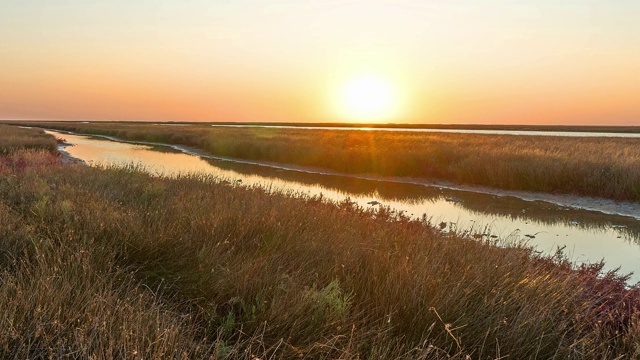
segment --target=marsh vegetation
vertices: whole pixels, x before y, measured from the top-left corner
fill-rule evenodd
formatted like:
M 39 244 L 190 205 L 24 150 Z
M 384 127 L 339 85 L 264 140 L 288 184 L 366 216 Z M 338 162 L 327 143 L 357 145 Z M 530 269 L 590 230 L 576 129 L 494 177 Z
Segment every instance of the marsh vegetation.
M 212 177 L 183 176 L 175 179 L 152 177 L 133 168 L 120 169 L 65 165 L 45 146 L 29 146 L 43 149 L 18 150 L 10 147 L 0 159 L 0 327 L 0 356 L 14 358 L 57 357 L 176 358 L 382 358 L 431 359 L 466 358 L 607 358 L 640 356 L 640 296 L 638 288 L 625 286 L 625 277 L 601 272 L 601 264 L 573 267 L 560 252 L 554 257 L 541 257 L 522 245 L 502 247 L 454 234 L 444 234 L 425 221 L 408 219 L 386 210 L 365 210 L 348 201 L 333 204 L 319 198 L 269 192 L 261 188 L 241 188 Z M 30 130 L 35 140 L 42 133 Z
M 82 133 L 107 135 L 129 140 L 157 142 L 186 145 L 204 150 L 215 155 L 243 159 L 290 164 L 354 174 L 370 174 L 395 177 L 413 177 L 506 189 L 600 197 L 618 200 L 640 201 L 640 147 L 637 139 L 625 138 L 521 136 L 439 133 L 381 132 L 252 128 L 223 128 L 204 125 L 180 126 L 159 126 L 152 124 L 100 123 L 82 124 L 54 123 L 48 122 L 33 125 Z
M 55 138 L 46 134 L 42 131 L 0 124 L 0 137 L 2 141 L 0 143 L 0 155 L 4 155 L 21 150 L 32 149 L 38 149 L 50 152 L 55 152 L 57 147 L 57 142 Z

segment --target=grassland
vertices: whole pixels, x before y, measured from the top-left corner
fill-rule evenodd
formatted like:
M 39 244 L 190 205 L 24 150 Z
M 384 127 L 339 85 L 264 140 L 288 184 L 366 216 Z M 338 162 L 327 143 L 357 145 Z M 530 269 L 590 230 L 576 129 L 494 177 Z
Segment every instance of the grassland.
M 0 144 L 0 155 L 8 154 L 19 150 L 32 149 L 39 149 L 51 152 L 56 152 L 57 143 L 55 138 L 48 135 L 41 131 L 0 124 L 0 134 L 2 141 Z
M 552 137 L 439 133 L 381 132 L 251 128 L 224 128 L 201 125 L 183 126 L 162 126 L 150 124 L 103 123 L 81 124 L 59 123 L 40 123 L 46 127 L 83 133 L 108 135 L 130 140 L 149 141 L 186 145 L 202 149 L 215 155 L 244 159 L 292 164 L 357 174 L 373 174 L 385 176 L 413 177 L 507 189 L 603 197 L 618 200 L 640 201 L 640 147 L 636 138 L 566 138 Z
M 477 359 L 624 358 L 640 357 L 640 289 L 625 287 L 625 278 L 612 273 L 602 274 L 600 264 L 574 269 L 562 255 L 542 259 L 523 246 L 499 247 L 450 234 L 443 234 L 423 221 L 411 221 L 386 211 L 365 211 L 346 201 L 337 205 L 318 198 L 301 198 L 288 194 L 273 194 L 258 188 L 240 188 L 224 183 L 222 179 L 185 176 L 176 180 L 151 177 L 134 169 L 104 169 L 62 164 L 44 144 L 28 150 L 5 147 L 3 138 L 7 131 L 0 134 L 0 223 L 0 358 L 227 358 L 232 359 L 293 358 Z M 35 141 L 41 133 L 32 131 Z

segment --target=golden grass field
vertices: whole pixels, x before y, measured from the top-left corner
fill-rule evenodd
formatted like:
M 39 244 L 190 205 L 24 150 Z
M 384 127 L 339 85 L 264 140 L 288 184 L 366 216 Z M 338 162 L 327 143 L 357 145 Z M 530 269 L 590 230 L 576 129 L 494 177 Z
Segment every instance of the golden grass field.
M 27 129 L 14 126 L 0 125 L 0 134 L 2 141 L 0 144 L 0 154 L 7 154 L 21 150 L 32 149 L 40 149 L 55 153 L 57 144 L 54 138 L 42 132 L 35 132 L 31 129 Z
M 34 125 L 83 133 L 109 135 L 124 139 L 179 144 L 195 147 L 216 155 L 244 159 L 282 163 L 321 168 L 340 172 L 398 177 L 413 177 L 506 189 L 601 197 L 619 200 L 640 201 L 640 149 L 638 138 L 585 138 L 441 133 L 384 132 L 251 128 L 225 128 L 194 124 L 190 126 L 161 126 L 152 124 L 102 123 L 83 124 L 46 122 Z
M 62 164 L 38 131 L 0 127 L 0 257 L 0 358 L 108 358 L 319 359 L 464 359 L 637 358 L 640 354 L 640 289 L 625 287 L 625 278 L 612 273 L 602 274 L 600 264 L 575 268 L 560 254 L 547 259 L 522 246 L 499 247 L 457 235 L 441 233 L 425 221 L 412 221 L 385 211 L 363 210 L 346 201 L 337 205 L 315 198 L 269 193 L 263 189 L 237 187 L 215 178 L 186 176 L 177 179 L 155 178 L 134 169 L 99 168 Z M 14 130 L 33 137 L 34 143 L 17 148 L 6 144 Z

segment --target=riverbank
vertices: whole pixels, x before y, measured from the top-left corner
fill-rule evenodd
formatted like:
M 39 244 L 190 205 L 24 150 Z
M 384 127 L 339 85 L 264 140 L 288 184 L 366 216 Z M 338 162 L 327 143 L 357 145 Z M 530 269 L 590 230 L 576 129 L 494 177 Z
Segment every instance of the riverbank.
M 57 152 L 57 142 L 55 138 L 46 134 L 42 131 L 14 126 L 0 124 L 0 134 L 2 141 L 0 144 L 0 155 L 4 155 L 23 150 L 33 149 L 47 151 L 53 153 Z
M 106 135 L 84 135 L 122 143 L 152 146 L 158 148 L 166 148 L 174 151 L 196 156 L 201 158 L 253 165 L 281 170 L 293 171 L 305 173 L 337 176 L 357 179 L 405 184 L 411 184 L 431 187 L 441 189 L 457 190 L 503 197 L 512 197 L 531 202 L 540 201 L 560 206 L 599 212 L 611 215 L 618 215 L 636 219 L 640 219 L 640 203 L 636 202 L 615 200 L 574 195 L 553 194 L 520 190 L 506 190 L 477 185 L 455 184 L 451 182 L 410 177 L 395 177 L 375 175 L 363 175 L 341 172 L 315 167 L 306 167 L 293 164 L 286 164 L 262 161 L 254 161 L 213 155 L 199 149 L 183 145 L 135 140 L 128 140 Z M 83 135 L 72 131 L 60 130 L 58 132 L 47 130 L 46 132 L 58 137 L 62 134 L 73 135 Z M 64 156 L 68 156 L 67 151 L 62 151 Z M 74 162 L 79 160 L 73 158 Z
M 625 287 L 623 279 L 612 273 L 602 277 L 597 264 L 576 270 L 559 254 L 553 258 L 539 257 L 523 246 L 501 248 L 488 243 L 441 232 L 420 221 L 413 221 L 383 211 L 363 210 L 348 202 L 329 204 L 316 198 L 295 198 L 255 188 L 240 188 L 213 178 L 184 177 L 179 179 L 152 177 L 131 169 L 101 169 L 63 164 L 49 152 L 13 150 L 0 159 L 0 271 L 0 322 L 7 331 L 0 334 L 0 356 L 21 358 L 43 356 L 130 357 L 305 358 L 466 358 L 495 358 L 508 355 L 514 358 L 614 358 L 619 355 L 638 356 L 640 290 Z
M 153 124 L 45 122 L 29 124 L 47 128 L 111 136 L 127 140 L 158 142 L 196 147 L 216 156 L 320 168 L 324 170 L 363 175 L 422 178 L 432 182 L 445 181 L 459 186 L 472 185 L 508 190 L 539 192 L 555 194 L 598 197 L 621 201 L 640 201 L 640 149 L 635 138 L 580 138 L 439 133 L 377 132 L 349 131 L 213 127 L 206 125 L 176 126 L 158 126 Z

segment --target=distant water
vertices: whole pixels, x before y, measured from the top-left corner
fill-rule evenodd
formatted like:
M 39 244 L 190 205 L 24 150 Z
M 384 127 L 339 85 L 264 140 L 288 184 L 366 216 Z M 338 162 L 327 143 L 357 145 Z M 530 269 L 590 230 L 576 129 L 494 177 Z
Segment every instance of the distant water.
M 640 138 L 640 133 L 586 132 L 554 131 L 534 131 L 512 130 L 484 130 L 462 129 L 439 129 L 417 128 L 401 128 L 379 127 L 344 127 L 306 126 L 270 125 L 224 124 L 213 124 L 212 127 L 254 128 L 298 129 L 305 130 L 336 130 L 343 131 L 347 130 L 364 131 L 380 131 L 403 132 L 436 133 L 452 133 L 475 134 L 503 135 L 534 136 L 580 137 L 602 137 L 625 138 Z

